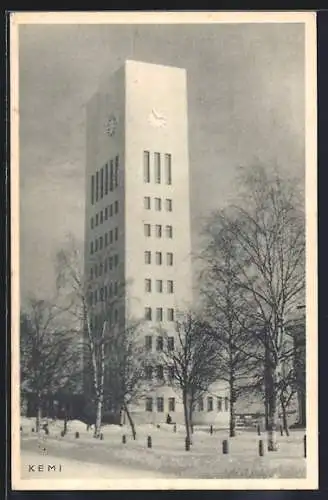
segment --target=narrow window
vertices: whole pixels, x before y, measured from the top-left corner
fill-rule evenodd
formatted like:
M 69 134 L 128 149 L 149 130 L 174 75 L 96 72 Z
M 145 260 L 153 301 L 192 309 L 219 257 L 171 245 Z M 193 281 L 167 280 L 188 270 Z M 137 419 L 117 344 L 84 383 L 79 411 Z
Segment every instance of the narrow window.
M 161 365 L 157 365 L 156 370 L 156 378 L 159 380 L 163 380 L 164 378 L 164 373 L 163 366 Z
M 92 255 L 94 252 L 94 245 L 92 240 L 90 243 L 90 254 Z
M 109 175 L 108 168 L 108 163 L 106 163 L 105 168 L 105 195 L 109 194 L 108 193 L 109 176 L 108 173 Z
M 94 205 L 95 195 L 95 177 L 93 174 L 91 177 L 91 204 Z
M 109 235 L 109 239 L 111 245 L 113 242 L 113 230 L 110 230 Z
M 172 199 L 166 199 L 165 203 L 166 211 L 171 212 L 172 210 Z
M 90 220 L 91 229 L 95 228 L 94 227 L 94 220 L 92 216 Z
M 98 275 L 98 266 L 99 265 L 95 264 L 95 276 L 97 279 Z
M 175 370 L 173 365 L 169 366 L 168 365 L 167 372 L 169 381 L 170 381 L 174 380 L 175 376 Z
M 165 255 L 167 255 L 167 265 L 169 266 L 173 266 L 173 253 L 169 252 Z
M 162 226 L 160 225 L 156 225 L 155 229 L 155 233 L 157 238 L 161 238 L 162 236 Z
M 229 407 L 229 398 L 227 397 L 225 397 L 225 411 L 228 411 Z
M 160 321 L 159 322 L 163 321 L 163 309 L 161 307 L 157 307 L 159 308 L 156 308 L 156 321 Z
M 201 397 L 199 398 L 198 399 L 198 410 L 199 412 L 204 411 L 204 405 L 203 398 Z
M 100 173 L 100 198 L 102 199 L 104 195 L 104 169 L 102 166 Z
M 171 225 L 167 225 L 166 228 L 166 237 L 170 239 L 173 237 L 173 229 Z
M 105 207 L 105 220 L 108 220 L 108 207 L 109 206 Z
M 115 187 L 118 187 L 119 185 L 119 156 L 116 156 L 115 159 Z
M 156 292 L 161 293 L 163 292 L 163 281 L 161 280 L 156 280 Z
M 151 252 L 149 251 L 145 251 L 144 255 L 145 259 L 145 264 L 151 264 Z
M 153 410 L 153 399 L 151 397 L 147 397 L 146 400 L 145 406 L 145 410 L 148 412 L 152 412 Z
M 108 261 L 109 260 L 105 259 L 104 264 L 104 273 L 106 274 L 108 271 Z M 106 234 L 107 236 L 107 233 Z
M 119 210 L 119 202 L 117 201 L 115 201 L 115 214 L 118 214 Z
M 160 412 L 164 412 L 164 398 L 162 397 L 157 397 L 157 411 Z
M 97 213 L 96 216 L 95 225 L 98 226 L 99 224 L 99 213 Z
M 110 208 L 110 217 L 114 216 L 113 215 L 113 204 L 111 204 L 109 208 Z
M 145 348 L 147 351 L 151 351 L 152 349 L 152 336 L 148 335 L 146 336 L 145 337 Z
M 174 309 L 172 308 L 168 308 L 167 313 L 168 322 L 169 321 L 174 321 Z
M 173 351 L 174 349 L 174 338 L 175 337 L 172 336 L 168 337 L 168 349 L 169 351 Z
M 109 257 L 109 270 L 112 270 L 113 266 L 113 257 Z
M 149 307 L 145 307 L 145 319 L 149 321 L 151 321 L 152 317 L 152 309 Z
M 108 234 L 106 231 L 105 236 L 105 247 L 109 246 L 108 245 Z
M 118 228 L 117 226 L 114 230 L 114 236 L 116 242 L 118 239 Z
M 97 171 L 96 174 L 96 190 L 95 197 L 96 201 L 98 201 L 99 195 L 99 171 Z
M 175 412 L 175 399 L 174 397 L 170 397 L 169 399 L 168 397 L 168 411 L 171 412 Z
M 155 174 L 155 183 L 160 184 L 161 182 L 161 170 L 160 157 L 160 153 L 155 153 L 154 156 Z
M 144 197 L 144 207 L 146 210 L 150 210 L 151 206 L 151 200 L 149 196 L 145 196 L 147 197 Z
M 100 236 L 99 241 L 99 249 L 102 250 L 103 246 L 103 236 Z
M 168 280 L 167 283 L 167 293 L 172 294 L 174 291 L 174 285 L 172 280 Z
M 207 411 L 209 412 L 213 411 L 213 397 L 209 396 L 207 399 Z
M 94 249 L 96 253 L 98 250 L 98 240 L 96 237 L 95 242 L 95 249 Z
M 146 237 L 150 237 L 151 235 L 151 228 L 150 224 L 144 224 L 144 233 Z
M 158 265 L 162 265 L 162 252 L 156 252 L 156 264 Z
M 153 367 L 150 365 L 146 365 L 145 368 L 145 379 L 148 380 L 152 380 L 153 376 Z
M 171 159 L 171 154 L 165 154 L 165 178 L 166 184 L 171 185 L 172 183 L 172 178 Z
M 114 257 L 114 266 L 117 267 L 119 262 L 119 258 L 118 254 L 115 254 Z
M 155 210 L 157 211 L 161 211 L 162 207 L 161 200 L 161 198 L 155 198 Z
M 217 409 L 220 413 L 222 410 L 222 397 L 218 397 L 217 400 Z
M 150 183 L 150 156 L 149 151 L 144 151 L 143 156 L 144 177 L 144 182 L 146 183 Z
M 145 291 L 148 293 L 152 292 L 151 291 L 151 279 L 145 279 Z
M 114 295 L 117 296 L 118 294 L 118 283 L 116 280 L 114 283 Z
M 163 338 L 162 336 L 158 336 L 156 340 L 156 350 L 159 352 L 163 351 Z
M 114 188 L 114 169 L 113 160 L 110 160 L 110 179 L 109 190 L 112 192 Z
M 101 210 L 100 215 L 100 224 L 104 223 L 103 222 L 103 218 L 104 220 L 103 215 L 103 210 Z

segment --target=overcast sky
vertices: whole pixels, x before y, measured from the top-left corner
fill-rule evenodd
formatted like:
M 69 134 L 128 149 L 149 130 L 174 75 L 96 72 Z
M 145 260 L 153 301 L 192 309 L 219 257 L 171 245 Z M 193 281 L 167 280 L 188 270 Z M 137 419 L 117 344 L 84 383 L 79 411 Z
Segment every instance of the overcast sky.
M 79 240 L 83 240 L 84 222 L 85 133 L 85 104 L 97 89 L 98 83 L 104 74 L 116 70 L 127 58 L 187 68 L 188 86 L 189 131 L 191 182 L 191 204 L 194 235 L 198 231 L 200 218 L 210 210 L 222 204 L 233 191 L 233 177 L 238 166 L 246 166 L 258 161 L 266 165 L 276 164 L 293 174 L 304 176 L 304 26 L 300 24 L 207 24 L 203 25 L 35 25 L 19 26 L 20 70 L 20 174 L 21 202 L 20 225 L 21 251 L 21 289 L 23 299 L 30 291 L 40 296 L 52 290 L 54 254 L 63 245 L 67 233 L 72 232 Z

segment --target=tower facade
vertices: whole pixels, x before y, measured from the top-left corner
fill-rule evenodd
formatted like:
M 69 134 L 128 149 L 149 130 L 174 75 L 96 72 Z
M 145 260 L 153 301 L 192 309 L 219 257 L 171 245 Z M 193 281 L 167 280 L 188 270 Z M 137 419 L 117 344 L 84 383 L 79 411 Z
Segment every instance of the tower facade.
M 140 342 L 144 347 L 145 355 L 155 355 L 162 350 L 164 342 L 169 342 L 174 349 L 175 322 L 179 313 L 190 310 L 192 303 L 192 289 L 188 136 L 187 90 L 186 73 L 184 69 L 134 61 L 126 61 L 123 67 L 106 80 L 87 106 L 85 273 L 90 277 L 91 299 L 100 312 L 104 301 L 120 296 L 109 320 L 115 325 L 120 322 L 127 323 L 135 319 L 143 319 Z M 136 421 L 163 422 L 169 412 L 174 421 L 183 421 L 182 401 L 171 388 L 159 383 L 155 390 L 149 380 L 164 378 L 162 367 L 155 363 L 144 376 L 149 382 L 149 394 L 132 407 Z M 163 338 L 160 333 L 160 327 L 168 333 Z

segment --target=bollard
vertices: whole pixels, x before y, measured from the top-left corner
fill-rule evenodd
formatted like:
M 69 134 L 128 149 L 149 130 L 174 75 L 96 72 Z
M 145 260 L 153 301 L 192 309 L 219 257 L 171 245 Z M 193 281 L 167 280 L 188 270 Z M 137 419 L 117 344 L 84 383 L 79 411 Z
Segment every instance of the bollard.
M 228 440 L 223 440 L 222 445 L 222 452 L 223 454 L 227 454 L 229 453 L 228 444 Z
M 63 429 L 60 434 L 62 438 L 63 437 L 65 436 L 65 432 Z
M 177 426 L 178 425 L 174 424 L 174 427 L 173 430 L 175 434 L 177 431 Z
M 75 432 L 75 438 L 78 439 L 80 437 L 79 432 Z
M 102 432 L 100 435 L 100 440 L 104 440 L 104 436 Z
M 126 444 L 126 435 L 122 435 L 122 443 L 125 444 Z
M 160 424 L 157 424 L 157 426 L 156 426 L 159 430 L 160 428 Z
M 20 426 L 20 432 L 24 431 L 23 430 L 22 426 Z
M 280 435 L 283 436 L 284 435 L 283 431 L 283 427 L 280 423 Z
M 152 440 L 151 436 L 148 436 L 147 439 L 147 446 L 148 448 L 152 448 Z
M 307 445 L 306 440 L 306 436 L 305 434 L 303 439 L 304 449 L 304 456 L 306 459 L 307 453 Z
M 261 428 L 259 423 L 257 426 L 257 433 L 259 437 L 261 434 Z
M 213 425 L 211 425 L 210 428 L 210 433 L 212 436 L 213 432 Z
M 35 429 L 33 427 L 31 431 L 32 431 L 33 434 L 35 431 Z
M 185 449 L 186 451 L 190 451 L 190 440 L 187 436 L 185 439 Z
M 45 430 L 45 435 L 49 435 L 49 431 L 48 427 L 45 427 L 44 432 Z
M 259 452 L 259 456 L 264 456 L 264 447 L 263 440 L 259 440 L 259 444 L 258 448 Z

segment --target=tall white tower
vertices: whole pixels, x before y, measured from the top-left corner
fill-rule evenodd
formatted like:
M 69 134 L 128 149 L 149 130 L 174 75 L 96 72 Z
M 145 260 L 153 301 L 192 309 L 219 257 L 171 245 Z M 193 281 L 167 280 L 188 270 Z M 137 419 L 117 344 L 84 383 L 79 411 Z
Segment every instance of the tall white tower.
M 128 283 L 124 290 L 124 301 L 118 310 L 114 312 L 113 322 L 133 318 L 145 318 L 147 327 L 143 330 L 145 351 L 160 350 L 162 341 L 158 336 L 158 325 L 174 335 L 174 322 L 178 312 L 190 308 L 192 301 L 192 292 L 188 136 L 187 93 L 186 73 L 184 69 L 127 60 L 123 67 L 114 74 L 91 100 L 87 107 L 86 215 L 85 234 L 85 272 L 91 277 L 93 303 L 100 302 L 118 293 L 120 283 Z M 168 413 L 178 412 L 179 403 L 170 389 L 159 388 L 136 408 L 140 420 L 163 421 Z M 160 377 L 160 367 L 156 368 L 153 375 Z

